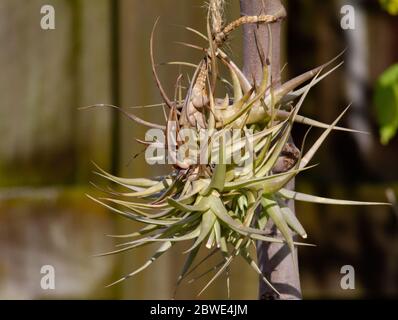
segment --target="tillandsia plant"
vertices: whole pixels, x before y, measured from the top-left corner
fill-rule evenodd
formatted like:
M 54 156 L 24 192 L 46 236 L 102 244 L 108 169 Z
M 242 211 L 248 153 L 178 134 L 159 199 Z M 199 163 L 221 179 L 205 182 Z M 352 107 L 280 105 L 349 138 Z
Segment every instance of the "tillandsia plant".
M 207 35 L 191 28 L 185 28 L 207 42 L 206 47 L 189 44 L 185 45 L 203 52 L 203 57 L 199 63 L 169 62 L 194 68 L 193 76 L 183 85 L 184 77 L 178 76 L 174 100 L 170 99 L 163 88 L 157 74 L 153 51 L 156 22 L 150 40 L 152 68 L 157 85 L 164 101 L 159 105 L 165 112 L 165 125 L 152 123 L 119 109 L 131 119 L 150 128 L 147 135 L 151 140 L 139 141 L 146 145 L 146 158 L 149 163 L 168 163 L 173 168 L 168 176 L 154 178 L 123 178 L 112 175 L 98 167 L 98 175 L 120 186 L 126 191 L 110 191 L 108 197 L 92 199 L 126 218 L 142 223 L 144 227 L 133 234 L 114 236 L 130 240 L 119 245 L 118 249 L 101 255 L 116 254 L 157 242 L 161 246 L 144 265 L 112 284 L 118 283 L 143 271 L 178 242 L 191 242 L 189 248 L 183 253 L 188 256 L 177 281 L 177 286 L 199 266 L 211 256 L 220 253 L 223 261 L 203 274 L 215 273 L 200 294 L 223 273 L 227 273 L 229 296 L 229 268 L 234 258 L 241 257 L 261 276 L 264 282 L 277 292 L 270 282 L 263 275 L 251 253 L 258 241 L 286 243 L 293 253 L 295 246 L 311 245 L 293 240 L 292 230 L 305 240 L 307 233 L 292 211 L 284 204 L 286 199 L 326 204 L 347 205 L 377 205 L 382 203 L 359 202 L 324 198 L 285 189 L 286 184 L 299 173 L 310 168 L 309 164 L 316 152 L 333 130 L 356 132 L 336 125 L 348 108 L 330 125 L 299 115 L 300 110 L 311 88 L 343 64 L 334 65 L 340 56 L 277 87 L 270 73 L 272 62 L 270 53 L 258 52 L 261 58 L 263 75 L 261 83 L 252 83 L 224 50 L 225 44 L 231 33 L 244 24 L 272 24 L 285 16 L 284 10 L 274 15 L 244 16 L 224 26 L 220 0 L 212 0 L 209 4 L 207 20 Z M 288 141 L 294 122 L 324 129 L 323 133 L 306 152 L 291 147 Z M 285 238 L 279 239 L 271 236 L 263 229 L 270 218 Z M 277 169 L 282 154 L 290 154 L 283 160 L 288 162 L 288 170 L 283 172 Z M 200 262 L 195 261 L 202 246 L 210 251 Z M 221 67 L 228 71 L 229 79 L 222 77 Z M 226 96 L 219 99 L 221 90 Z

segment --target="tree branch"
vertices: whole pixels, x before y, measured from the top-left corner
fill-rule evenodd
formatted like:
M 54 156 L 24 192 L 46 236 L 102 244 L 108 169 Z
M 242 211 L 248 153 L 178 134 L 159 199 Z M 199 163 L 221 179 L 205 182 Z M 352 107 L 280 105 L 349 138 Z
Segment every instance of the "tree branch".
M 257 248 L 258 261 L 261 269 L 264 274 L 276 288 L 280 293 L 280 297 L 260 279 L 259 298 L 268 300 L 273 299 L 301 299 L 301 291 L 298 268 L 297 253 L 297 248 L 295 251 L 295 258 L 291 256 L 288 246 L 274 243 L 259 242 Z M 243 48 L 244 65 L 243 70 L 247 78 L 260 83 L 262 78 L 262 69 L 259 49 L 267 56 L 269 51 L 269 47 L 272 42 L 272 47 L 270 48 L 272 69 L 271 73 L 273 81 L 280 85 L 280 74 L 281 66 L 280 62 L 281 48 L 281 21 L 270 24 L 271 35 L 270 39 L 267 25 L 245 25 L 243 33 Z M 272 15 L 284 9 L 280 0 L 240 0 L 242 15 L 254 15 L 267 14 Z M 278 162 L 278 171 L 287 171 L 286 167 L 291 161 L 282 154 Z M 267 231 L 271 232 L 274 236 L 283 238 L 276 228 L 270 220 L 266 227 Z M 294 202 L 289 200 L 288 205 L 294 213 Z M 292 140 L 287 147 L 296 149 Z M 294 189 L 294 180 L 289 184 L 288 188 Z

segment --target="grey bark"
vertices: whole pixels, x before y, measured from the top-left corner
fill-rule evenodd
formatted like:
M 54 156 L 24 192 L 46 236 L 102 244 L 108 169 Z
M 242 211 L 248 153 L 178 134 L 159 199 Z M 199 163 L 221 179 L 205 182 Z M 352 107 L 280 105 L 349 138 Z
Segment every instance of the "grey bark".
M 298 267 L 297 252 L 292 256 L 287 245 L 263 242 L 258 242 L 257 249 L 258 262 L 263 273 L 271 282 L 281 295 L 278 295 L 260 279 L 259 292 L 259 298 L 268 300 L 275 299 L 301 299 L 301 291 Z M 248 79 L 255 79 L 256 83 L 260 83 L 262 76 L 262 71 L 261 62 L 259 51 L 260 49 L 267 57 L 270 43 L 272 43 L 271 54 L 272 70 L 271 74 L 276 85 L 280 85 L 280 73 L 281 65 L 280 61 L 281 51 L 281 28 L 282 20 L 270 25 L 272 40 L 269 38 L 268 27 L 264 25 L 248 25 L 244 26 L 243 35 L 243 49 L 244 65 L 243 70 Z M 240 0 L 242 15 L 272 14 L 281 10 L 283 6 L 280 0 Z M 282 238 L 282 236 L 270 220 L 265 229 L 276 237 Z M 294 213 L 294 202 L 290 201 L 288 204 Z M 294 179 L 287 187 L 294 188 Z

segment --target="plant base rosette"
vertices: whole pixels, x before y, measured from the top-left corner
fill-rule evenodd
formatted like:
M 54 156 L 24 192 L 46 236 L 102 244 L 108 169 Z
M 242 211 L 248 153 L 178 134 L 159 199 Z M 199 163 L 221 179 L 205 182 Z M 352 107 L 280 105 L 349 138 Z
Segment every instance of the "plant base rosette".
M 152 32 L 151 43 L 152 70 L 164 101 L 159 107 L 167 108 L 164 125 L 151 123 L 119 109 L 131 119 L 161 133 L 161 137 L 149 142 L 143 141 L 148 147 L 164 151 L 161 158 L 173 168 L 169 176 L 153 179 L 142 178 L 132 179 L 116 177 L 98 168 L 99 175 L 120 186 L 123 190 L 108 192 L 107 197 L 92 199 L 124 217 L 142 223 L 143 229 L 128 235 L 115 236 L 120 239 L 128 239 L 114 251 L 102 255 L 121 253 L 153 243 L 159 243 L 159 248 L 143 266 L 112 284 L 118 283 L 146 269 L 178 242 L 189 242 L 190 246 L 183 254 L 187 255 L 186 262 L 178 279 L 178 285 L 211 255 L 220 253 L 223 261 L 203 274 L 214 273 L 200 294 L 223 273 L 229 274 L 229 268 L 234 258 L 241 257 L 252 267 L 272 289 L 278 292 L 262 274 L 256 260 L 250 254 L 257 241 L 286 243 L 293 253 L 296 246 L 309 244 L 294 241 L 292 234 L 296 233 L 303 238 L 307 238 L 307 233 L 292 211 L 285 204 L 287 199 L 325 204 L 346 205 L 377 205 L 382 203 L 359 202 L 322 198 L 285 189 L 286 184 L 300 173 L 308 169 L 311 159 L 330 133 L 334 130 L 356 132 L 336 125 L 348 107 L 330 126 L 299 114 L 309 90 L 342 64 L 327 70 L 337 59 L 303 74 L 275 88 L 269 72 L 271 65 L 267 53 L 260 52 L 263 68 L 263 79 L 261 83 L 251 83 L 222 48 L 229 34 L 241 25 L 247 23 L 272 23 L 283 17 L 283 13 L 277 16 L 242 17 L 218 31 L 211 29 L 213 15 L 209 12 L 207 36 L 190 28 L 185 28 L 208 42 L 207 48 L 189 44 L 183 44 L 202 51 L 205 57 L 197 64 L 176 61 L 170 63 L 194 68 L 194 72 L 186 85 L 182 76 L 178 77 L 174 100 L 167 96 L 157 76 L 153 52 L 154 43 Z M 288 145 L 288 140 L 294 123 L 301 123 L 324 130 L 314 144 L 301 150 L 290 162 L 286 171 L 279 172 L 276 167 Z M 181 135 L 188 130 L 200 136 L 205 132 L 204 144 L 196 145 L 196 153 L 188 157 L 181 156 L 184 145 Z M 283 236 L 283 240 L 272 237 L 263 230 L 270 218 Z M 196 258 L 201 246 L 210 251 L 206 258 L 196 263 Z M 229 79 L 222 78 L 222 67 L 229 73 Z M 157 160 L 154 156 L 146 159 L 150 162 Z M 222 90 L 223 98 L 217 97 Z

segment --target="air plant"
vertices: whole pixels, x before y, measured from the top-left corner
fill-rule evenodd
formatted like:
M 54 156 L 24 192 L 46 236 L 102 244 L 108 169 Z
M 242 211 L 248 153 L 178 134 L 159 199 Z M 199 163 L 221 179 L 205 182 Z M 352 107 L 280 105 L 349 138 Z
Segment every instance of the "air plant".
M 172 161 L 172 171 L 167 176 L 155 178 L 123 178 L 112 175 L 98 167 L 98 175 L 123 188 L 123 192 L 112 191 L 108 197 L 100 198 L 89 197 L 123 217 L 142 223 L 143 228 L 131 234 L 116 237 L 130 240 L 118 246 L 117 250 L 102 255 L 121 253 L 153 243 L 160 243 L 159 248 L 144 265 L 112 284 L 116 284 L 144 270 L 178 242 L 191 242 L 190 246 L 184 253 L 188 257 L 177 281 L 177 285 L 209 257 L 216 253 L 221 253 L 222 262 L 209 270 L 214 274 L 201 293 L 223 273 L 229 274 L 229 268 L 234 258 L 241 257 L 252 267 L 273 290 L 277 291 L 264 276 L 250 252 L 258 241 L 286 243 L 292 252 L 295 246 L 310 244 L 294 241 L 292 232 L 306 239 L 307 233 L 293 212 L 285 204 L 287 199 L 316 203 L 342 205 L 377 205 L 382 203 L 359 202 L 324 198 L 285 189 L 286 184 L 299 173 L 310 168 L 309 164 L 316 152 L 333 130 L 352 132 L 358 131 L 336 126 L 348 108 L 330 125 L 299 115 L 300 110 L 311 88 L 340 66 L 331 67 L 340 56 L 277 87 L 276 88 L 270 75 L 271 63 L 264 52 L 259 51 L 262 62 L 263 76 L 261 83 L 251 83 L 222 47 L 230 34 L 241 25 L 249 23 L 272 23 L 283 17 L 284 11 L 275 15 L 245 16 L 223 27 L 210 5 L 207 21 L 207 35 L 191 28 L 185 28 L 207 41 L 207 48 L 185 44 L 189 47 L 203 51 L 203 55 L 185 89 L 181 86 L 182 76 L 178 78 L 175 99 L 170 99 L 165 92 L 157 75 L 153 52 L 155 24 L 150 41 L 152 68 L 156 82 L 164 102 L 160 106 L 169 108 L 163 125 L 150 123 L 120 109 L 130 118 L 153 129 L 161 130 L 164 139 L 150 142 L 140 141 L 148 147 L 164 148 L 167 162 Z M 306 152 L 290 150 L 288 141 L 294 122 L 324 129 L 323 133 Z M 205 136 L 206 148 L 198 144 L 196 158 L 179 158 L 170 149 L 171 141 L 177 152 L 183 147 L 179 135 L 186 128 L 198 133 L 204 130 L 212 133 Z M 279 239 L 271 236 L 263 229 L 270 218 L 285 238 Z M 275 168 L 281 155 L 290 151 L 290 160 L 288 169 L 280 172 Z M 231 86 L 232 94 L 217 98 L 219 84 Z M 201 247 L 208 249 L 210 255 L 195 265 L 195 260 Z M 229 71 L 230 79 L 223 79 L 219 70 L 222 66 Z M 227 139 L 228 133 L 237 131 L 241 134 L 235 139 Z M 169 64 L 193 65 L 185 62 L 172 62 Z M 231 161 L 236 156 L 239 161 Z

